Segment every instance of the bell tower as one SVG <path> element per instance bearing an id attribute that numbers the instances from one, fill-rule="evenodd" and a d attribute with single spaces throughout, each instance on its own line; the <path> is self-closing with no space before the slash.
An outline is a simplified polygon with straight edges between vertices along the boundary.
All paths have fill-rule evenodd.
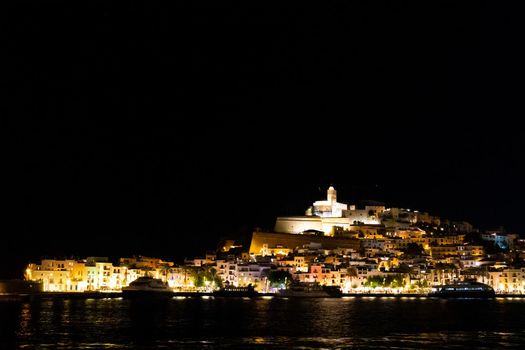
<path id="1" fill-rule="evenodd" d="M 327 191 L 327 201 L 333 204 L 333 203 L 337 202 L 337 198 L 336 191 L 333 186 L 330 186 L 328 190 Z"/>

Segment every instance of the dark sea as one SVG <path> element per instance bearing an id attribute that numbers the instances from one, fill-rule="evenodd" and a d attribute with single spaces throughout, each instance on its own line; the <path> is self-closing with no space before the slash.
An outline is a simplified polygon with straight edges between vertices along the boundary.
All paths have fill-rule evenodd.
<path id="1" fill-rule="evenodd" d="M 0 349 L 303 349 L 525 349 L 525 299 L 470 300 L 367 298 L 319 299 L 209 298 L 196 297 L 164 300 L 89 299 L 81 300 L 0 301 Z"/>

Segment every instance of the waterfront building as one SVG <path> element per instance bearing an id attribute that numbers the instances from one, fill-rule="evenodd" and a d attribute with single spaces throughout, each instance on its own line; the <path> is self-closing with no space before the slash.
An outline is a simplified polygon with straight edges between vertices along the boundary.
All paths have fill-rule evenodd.
<path id="1" fill-rule="evenodd" d="M 430 269 L 430 273 L 425 276 L 430 279 L 428 281 L 429 285 L 443 285 L 452 283 L 460 280 L 460 270 L 456 266 L 452 265 L 446 265 L 444 266 Z"/>
<path id="2" fill-rule="evenodd" d="M 227 280 L 230 286 L 241 287 L 245 287 L 249 285 L 254 286 L 255 290 L 261 291 L 266 285 L 266 277 L 272 266 L 266 265 L 268 266 L 253 263 L 249 264 L 239 263 L 241 264 L 234 264 L 230 265 L 229 272 L 231 271 L 231 274 L 228 275 L 229 278 Z"/>
<path id="3" fill-rule="evenodd" d="M 316 264 L 311 265 L 309 271 L 305 272 L 297 272 L 293 275 L 294 279 L 300 282 L 315 283 L 319 283 L 320 285 L 333 286 L 337 286 L 341 287 L 344 283 L 346 275 L 346 271 L 336 270 L 329 269 L 322 265 Z"/>
<path id="4" fill-rule="evenodd" d="M 82 291 L 86 289 L 85 279 L 85 262 L 68 259 L 64 260 L 50 259 L 43 259 L 40 264 L 36 264 L 32 263 L 27 266 L 25 273 L 26 280 L 41 282 L 43 291 L 56 292 Z"/>
<path id="5" fill-rule="evenodd" d="M 516 269 L 512 268 L 507 268 L 494 271 L 488 271 L 488 278 L 482 280 L 489 285 L 498 293 L 510 293 L 525 294 L 525 268 Z"/>
<path id="6" fill-rule="evenodd" d="M 43 291 L 48 292 L 73 292 L 96 291 L 120 291 L 122 287 L 126 286 L 139 277 L 148 275 L 153 277 L 167 279 L 163 268 L 152 269 L 150 264 L 145 264 L 140 268 L 131 268 L 124 264 L 115 267 L 106 257 L 89 257 L 82 260 L 76 260 L 44 259 L 38 264 L 31 263 L 27 267 L 25 273 L 25 280 L 41 282 Z M 124 263 L 126 258 L 122 258 Z"/>
<path id="7" fill-rule="evenodd" d="M 170 267 L 165 273 L 161 275 L 161 279 L 167 282 L 170 288 L 172 288 L 176 291 L 183 291 L 190 286 L 192 277 L 190 272 L 187 268 L 183 267 Z"/>

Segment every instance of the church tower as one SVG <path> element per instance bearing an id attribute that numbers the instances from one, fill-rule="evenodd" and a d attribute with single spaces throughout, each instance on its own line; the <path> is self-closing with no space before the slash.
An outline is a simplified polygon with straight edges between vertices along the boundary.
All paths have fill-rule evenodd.
<path id="1" fill-rule="evenodd" d="M 333 203 L 337 202 L 337 198 L 336 191 L 333 186 L 330 186 L 328 190 L 327 191 L 327 200 L 328 202 L 333 204 Z"/>

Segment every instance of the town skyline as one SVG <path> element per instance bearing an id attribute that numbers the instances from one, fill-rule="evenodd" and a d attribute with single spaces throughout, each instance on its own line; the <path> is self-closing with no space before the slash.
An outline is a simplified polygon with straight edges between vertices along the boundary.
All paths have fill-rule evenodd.
<path id="1" fill-rule="evenodd" d="M 143 256 L 123 257 L 111 261 L 106 257 L 71 258 L 67 259 L 45 258 L 27 265 L 24 274 L 26 280 L 38 283 L 43 292 L 122 292 L 138 278 L 155 278 L 170 288 L 170 293 L 212 293 L 225 285 L 237 288 L 253 287 L 256 292 L 277 295 L 294 284 L 307 283 L 338 289 L 341 293 L 362 295 L 367 293 L 409 295 L 427 295 L 430 290 L 457 283 L 481 283 L 499 294 L 520 295 L 525 294 L 525 239 L 501 229 L 484 231 L 465 221 L 453 221 L 430 213 L 404 208 L 386 207 L 384 203 L 368 201 L 359 205 L 341 202 L 334 187 L 329 185 L 325 197 L 315 201 L 300 215 L 277 217 L 273 229 L 257 229 L 252 233 L 249 245 L 238 239 L 227 239 L 219 242 L 215 250 L 201 249 L 200 256 L 186 257 L 183 262 L 177 263 L 160 258 Z"/>
<path id="2" fill-rule="evenodd" d="M 224 235 L 220 237 L 214 246 L 208 242 L 204 242 L 203 246 L 197 247 L 200 253 L 205 252 L 212 252 L 219 248 L 219 245 L 224 243 L 225 239 L 241 242 L 244 246 L 243 250 L 248 250 L 249 241 L 253 232 L 257 231 L 270 232 L 275 232 L 298 233 L 289 227 L 289 221 L 302 217 L 321 218 L 327 215 L 331 217 L 331 214 L 313 213 L 312 210 L 316 205 L 322 205 L 327 201 L 315 201 L 312 206 L 307 207 L 303 212 L 291 213 L 290 218 L 282 217 L 278 217 L 274 218 L 272 226 L 260 227 L 254 227 L 250 231 L 236 234 Z M 455 232 L 475 232 L 479 233 L 492 232 L 499 232 L 503 234 L 512 234 L 520 237 L 519 233 L 504 230 L 504 226 L 494 227 L 490 230 L 478 227 L 475 223 L 468 222 L 464 220 L 451 220 L 429 212 L 421 211 L 415 208 L 401 208 L 396 210 L 400 210 L 411 215 L 419 216 L 424 215 L 431 218 L 435 217 L 440 219 L 445 230 L 444 234 L 452 234 Z M 343 201 L 350 204 L 336 204 L 346 211 L 347 207 L 366 216 L 368 206 L 372 205 L 373 210 L 378 207 L 388 210 L 395 210 L 390 207 L 381 202 L 366 200 L 360 200 L 356 202 Z M 184 261 L 196 253 L 188 250 L 184 256 L 163 255 L 155 254 L 154 251 L 147 254 L 138 251 L 128 255 L 137 257 L 146 256 L 153 256 L 171 260 L 177 263 L 184 263 Z M 63 254 L 43 254 L 39 256 L 29 257 L 29 261 L 36 261 L 40 259 L 81 259 L 82 253 L 70 254 L 65 253 Z M 373 220 L 368 220 L 357 217 L 350 219 L 345 225 L 351 224 L 351 222 L 363 224 L 382 225 L 382 220 L 374 216 Z M 332 202 L 337 203 L 337 192 L 332 185 L 327 190 L 327 197 L 328 203 Z M 117 250 L 109 254 L 101 254 L 109 256 L 110 261 L 116 262 L 121 256 Z M 463 227 L 468 224 L 469 230 L 457 229 L 455 225 L 460 225 Z M 340 210 L 336 216 L 341 218 L 342 214 Z M 319 227 L 315 225 L 307 228 L 311 229 Z"/>
<path id="3" fill-rule="evenodd" d="M 460 196 L 472 196 L 473 200 L 466 206 L 446 202 L 447 196 L 451 196 L 444 183 L 433 188 L 420 182 L 410 188 L 408 184 L 400 182 L 399 186 L 404 186 L 407 190 L 399 191 L 396 184 L 397 176 L 389 181 L 368 181 L 348 183 L 339 176 L 331 176 L 331 181 L 316 178 L 309 184 L 303 184 L 307 179 L 294 183 L 289 170 L 283 180 L 271 177 L 268 182 L 263 178 L 240 179 L 237 184 L 230 180 L 229 187 L 217 188 L 204 184 L 202 179 L 197 180 L 188 178 L 193 170 L 184 177 L 195 187 L 183 189 L 179 197 L 173 184 L 165 184 L 168 180 L 165 176 L 158 178 L 168 190 L 163 194 L 150 187 L 155 185 L 152 178 L 142 185 L 132 185 L 139 198 L 131 198 L 124 188 L 113 194 L 111 199 L 136 215 L 145 215 L 150 219 L 157 219 L 160 227 L 153 225 L 139 218 L 131 218 L 140 225 L 131 227 L 129 223 L 116 224 L 115 219 L 126 220 L 125 209 L 112 208 L 118 215 L 113 219 L 107 212 L 99 217 L 91 217 L 89 222 L 72 207 L 66 206 L 57 199 L 51 199 L 51 203 L 74 217 L 55 217 L 51 208 L 33 206 L 44 198 L 34 198 L 44 189 L 34 189 L 34 193 L 26 193 L 28 208 L 41 222 L 28 217 L 23 218 L 21 236 L 10 238 L 14 247 L 24 235 L 40 243 L 34 246 L 26 244 L 27 253 L 14 255 L 15 249 L 6 251 L 7 262 L 16 261 L 11 267 L 3 269 L 2 274 L 7 277 L 16 277 L 27 259 L 37 258 L 43 253 L 52 256 L 81 256 L 91 252 L 97 255 L 112 256 L 114 251 L 120 251 L 125 255 L 150 255 L 182 260 L 189 254 L 196 254 L 204 243 L 208 249 L 213 249 L 219 239 L 227 237 L 247 237 L 256 227 L 272 228 L 274 217 L 285 215 L 301 215 L 305 204 L 323 193 L 322 188 L 330 184 L 336 185 L 344 201 L 376 200 L 436 213 L 454 220 L 467 220 L 482 229 L 496 229 L 502 226 L 510 232 L 520 233 L 521 220 L 516 220 L 518 208 L 511 204 L 518 199 L 511 197 L 511 202 L 478 211 L 480 207 L 493 203 L 508 197 L 505 193 L 490 193 L 483 199 L 485 192 L 478 192 L 476 197 L 471 195 L 483 182 L 465 185 L 466 189 Z M 87 206 L 104 204 L 90 194 L 79 188 L 77 183 L 65 179 L 66 183 L 60 184 L 55 194 L 78 203 L 79 207 L 90 210 Z M 230 216 L 224 216 L 222 210 L 215 211 L 207 209 L 207 215 L 190 211 L 173 199 L 180 197 L 191 203 L 191 207 L 202 205 L 201 199 L 206 197 L 205 190 L 221 199 L 216 206 L 235 208 Z M 69 185 L 81 190 L 80 195 L 87 196 L 87 203 L 78 202 L 67 189 Z M 171 249 L 139 237 L 164 237 L 171 245 Z M 36 233 L 43 228 L 47 233 L 54 231 L 58 239 L 52 239 L 53 244 Z M 264 182 L 259 189 L 251 187 L 252 193 L 243 191 L 242 187 L 249 187 L 252 180 Z M 114 195 L 122 195 L 145 211 L 141 213 Z M 79 246 L 76 242 L 79 235 L 90 235 L 95 239 Z M 184 216 L 190 221 L 201 220 L 207 226 L 202 231 L 198 226 L 185 223 Z M 441 198 L 433 205 L 428 198 L 422 198 L 430 193 Z M 252 201 L 252 207 L 239 207 L 238 202 Z M 408 193 L 399 200 L 389 201 L 397 194 L 403 192 Z M 514 214 L 509 221 L 502 219 L 506 211 Z M 39 217 L 42 213 L 53 214 L 49 217 Z M 202 208 L 215 208 L 211 203 Z M 149 190 L 140 187 L 145 185 L 150 186 Z M 105 246 L 95 243 L 105 241 Z M 108 189 L 108 184 L 100 183 L 104 187 Z M 512 186 L 511 182 L 502 186 Z M 63 227 L 64 222 L 71 227 Z M 440 195 L 437 191 L 444 190 Z"/>

